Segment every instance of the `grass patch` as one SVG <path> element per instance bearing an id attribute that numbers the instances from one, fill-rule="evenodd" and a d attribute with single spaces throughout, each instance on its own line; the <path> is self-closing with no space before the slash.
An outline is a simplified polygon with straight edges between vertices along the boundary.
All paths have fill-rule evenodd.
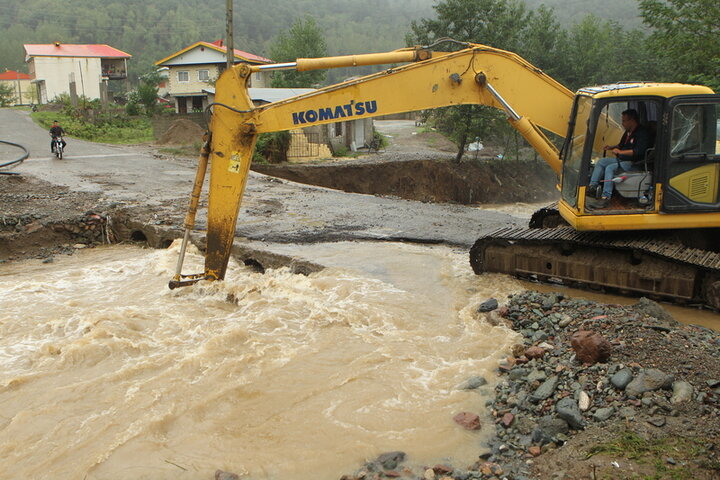
<path id="1" fill-rule="evenodd" d="M 133 144 L 153 141 L 152 127 L 149 119 L 145 117 L 129 117 L 123 114 L 116 113 L 108 114 L 98 114 L 94 120 L 90 121 L 77 116 L 69 114 L 64 111 L 58 112 L 43 111 L 31 113 L 33 120 L 48 131 L 54 120 L 58 121 L 69 136 L 95 142 L 118 144 Z"/>
<path id="2" fill-rule="evenodd" d="M 617 458 L 624 458 L 652 468 L 654 473 L 621 477 L 630 480 L 660 480 L 664 479 L 679 480 L 689 480 L 695 478 L 698 469 L 720 473 L 720 463 L 716 460 L 710 460 L 709 453 L 702 440 L 677 436 L 670 437 L 666 436 L 651 440 L 647 440 L 631 431 L 624 431 L 615 438 L 607 442 L 598 444 L 589 449 L 587 456 L 602 455 Z M 674 462 L 674 466 L 668 462 L 671 457 Z M 605 477 L 609 479 L 620 477 Z"/>

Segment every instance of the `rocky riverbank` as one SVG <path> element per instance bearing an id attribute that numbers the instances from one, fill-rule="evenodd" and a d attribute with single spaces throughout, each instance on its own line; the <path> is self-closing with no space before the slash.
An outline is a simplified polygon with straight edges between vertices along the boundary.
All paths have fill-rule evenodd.
<path id="1" fill-rule="evenodd" d="M 343 476 L 341 480 L 364 480 L 396 477 L 429 480 L 509 479 L 656 479 L 671 478 L 720 479 L 720 334 L 705 328 L 677 323 L 660 305 L 644 298 L 634 306 L 608 305 L 564 296 L 527 291 L 510 297 L 508 304 L 498 308 L 494 298 L 479 307 L 479 322 L 504 323 L 522 335 L 522 342 L 515 345 L 506 360 L 501 363 L 494 398 L 486 402 L 492 417 L 483 419 L 468 411 L 454 417 L 460 428 L 477 429 L 480 422 L 495 422 L 496 433 L 475 465 L 452 465 L 418 466 L 403 452 L 387 452 L 350 475 Z M 488 388 L 485 378 L 473 377 L 458 388 L 481 391 Z"/>

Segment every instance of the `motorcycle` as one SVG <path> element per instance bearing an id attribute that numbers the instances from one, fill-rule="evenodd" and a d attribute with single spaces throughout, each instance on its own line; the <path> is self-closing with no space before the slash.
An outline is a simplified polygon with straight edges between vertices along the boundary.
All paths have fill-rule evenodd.
<path id="1" fill-rule="evenodd" d="M 58 159 L 62 159 L 63 155 L 63 138 L 60 136 L 55 136 L 52 140 L 52 146 L 53 151 Z"/>

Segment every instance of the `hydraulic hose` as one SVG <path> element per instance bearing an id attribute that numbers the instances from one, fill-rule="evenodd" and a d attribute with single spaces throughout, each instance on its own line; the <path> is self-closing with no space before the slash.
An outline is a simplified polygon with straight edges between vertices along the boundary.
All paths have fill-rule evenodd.
<path id="1" fill-rule="evenodd" d="M 0 139 L 0 143 L 16 147 L 22 150 L 23 152 L 19 157 L 13 160 L 4 163 L 0 163 L 0 169 L 19 165 L 27 158 L 29 157 L 29 152 L 27 148 L 22 145 L 12 142 L 1 140 Z M 11 175 L 16 174 L 9 172 L 0 172 L 0 174 Z"/>

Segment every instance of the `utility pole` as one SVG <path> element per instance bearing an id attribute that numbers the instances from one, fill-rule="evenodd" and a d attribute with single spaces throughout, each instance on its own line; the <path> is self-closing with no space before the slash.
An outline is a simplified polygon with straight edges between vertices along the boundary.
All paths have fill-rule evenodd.
<path id="1" fill-rule="evenodd" d="M 226 68 L 229 69 L 233 66 L 234 62 L 234 54 L 233 31 L 233 0 L 226 0 L 226 47 Z"/>

